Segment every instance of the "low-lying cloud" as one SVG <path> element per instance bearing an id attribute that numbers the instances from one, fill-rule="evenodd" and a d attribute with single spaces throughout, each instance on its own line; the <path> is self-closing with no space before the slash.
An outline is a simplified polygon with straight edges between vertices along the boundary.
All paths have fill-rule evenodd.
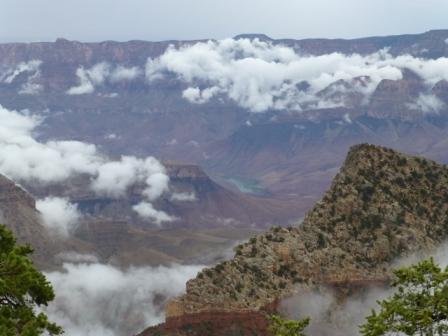
<path id="1" fill-rule="evenodd" d="M 171 195 L 170 199 L 173 201 L 186 202 L 192 202 L 197 200 L 196 195 L 194 192 L 175 192 Z"/>
<path id="2" fill-rule="evenodd" d="M 104 85 L 108 81 L 115 83 L 125 81 L 130 81 L 136 78 L 142 74 L 142 70 L 137 67 L 127 67 L 120 65 L 114 67 L 106 62 L 101 62 L 87 69 L 83 67 L 78 68 L 76 72 L 79 83 L 77 86 L 72 87 L 67 90 L 67 95 L 80 95 L 93 93 L 97 87 Z"/>
<path id="3" fill-rule="evenodd" d="M 27 74 L 26 81 L 21 86 L 18 93 L 24 95 L 35 95 L 41 93 L 44 87 L 39 83 L 40 75 L 41 77 L 40 67 L 43 61 L 37 60 L 30 60 L 32 61 L 18 63 L 20 64 L 3 72 L 0 76 L 0 83 L 11 84 L 22 74 Z"/>
<path id="4" fill-rule="evenodd" d="M 296 297 L 292 297 L 283 301 L 280 310 L 291 318 L 300 319 L 306 317 L 310 317 L 311 321 L 310 325 L 307 329 L 307 333 L 311 335 L 353 336 L 359 335 L 358 326 L 362 324 L 373 308 L 377 308 L 376 301 L 385 298 L 393 292 L 382 288 L 371 288 L 343 302 L 340 301 L 331 290 L 325 289 L 318 291 L 313 291 L 302 294 Z"/>
<path id="5" fill-rule="evenodd" d="M 169 187 L 169 178 L 162 164 L 154 157 L 140 158 L 125 156 L 117 160 L 111 160 L 98 152 L 95 145 L 77 141 L 54 141 L 40 142 L 33 137 L 33 133 L 42 121 L 40 117 L 31 114 L 8 110 L 0 106 L 0 150 L 2 154 L 0 158 L 0 172 L 14 180 L 44 184 L 59 183 L 72 177 L 80 175 L 88 175 L 91 180 L 91 189 L 97 193 L 120 198 L 132 184 L 141 183 L 144 187 L 143 192 L 144 202 L 148 204 L 160 197 Z M 159 211 L 154 221 L 159 224 L 171 217 Z M 53 202 L 41 203 L 41 207 L 46 204 L 57 205 L 52 198 Z M 143 216 L 148 219 L 152 216 Z M 49 223 L 49 227 L 55 226 Z"/>
<path id="6" fill-rule="evenodd" d="M 47 227 L 52 232 L 54 232 L 65 238 L 75 231 L 82 216 L 75 204 L 71 204 L 68 199 L 55 197 L 49 197 L 36 201 L 36 207 L 41 215 L 43 225 Z"/>
<path id="7" fill-rule="evenodd" d="M 17 65 L 17 66 L 6 71 L 0 76 L 0 82 L 5 82 L 3 83 L 9 84 L 13 83 L 16 78 L 23 73 L 27 73 L 34 74 L 39 72 L 39 69 L 42 63 L 42 61 L 38 60 L 32 60 L 28 62 L 22 62 Z"/>
<path id="8" fill-rule="evenodd" d="M 412 109 L 421 111 L 426 114 L 436 114 L 440 112 L 445 106 L 445 103 L 435 95 L 433 94 L 420 94 L 417 98 L 413 103 L 408 104 L 408 107 Z"/>
<path id="9" fill-rule="evenodd" d="M 430 90 L 439 80 L 448 80 L 448 58 L 443 57 L 435 60 L 418 58 L 408 55 L 394 57 L 384 50 L 365 56 L 356 54 L 348 55 L 337 53 L 316 56 L 302 55 L 288 47 L 258 40 L 238 39 L 224 39 L 226 40 L 202 42 L 177 48 L 172 46 L 157 59 L 148 59 L 146 67 L 146 77 L 149 82 L 154 82 L 168 76 L 173 76 L 190 86 L 183 91 L 183 97 L 193 103 L 202 104 L 217 96 L 223 96 L 240 106 L 254 112 L 262 112 L 270 110 L 292 110 L 299 111 L 313 108 L 342 106 L 343 101 L 318 97 L 318 93 L 333 83 L 343 82 L 349 85 L 339 85 L 333 89 L 339 88 L 342 94 L 347 91 L 362 93 L 365 104 L 381 80 L 398 80 L 403 78 L 402 70 L 406 68 L 419 75 Z"/>
<path id="10" fill-rule="evenodd" d="M 133 335 L 149 326 L 162 322 L 164 318 L 164 305 L 168 299 L 181 294 L 185 289 L 185 284 L 187 280 L 193 277 L 201 270 L 203 266 L 183 266 L 179 265 L 152 267 L 131 267 L 125 270 L 121 270 L 113 266 L 99 263 L 65 263 L 61 272 L 51 272 L 46 274 L 55 289 L 56 298 L 46 310 L 51 319 L 63 326 L 66 334 L 72 336 L 112 336 Z"/>
<path id="11" fill-rule="evenodd" d="M 145 218 L 147 218 L 153 220 L 156 224 L 160 226 L 163 222 L 170 222 L 176 220 L 177 218 L 169 215 L 162 211 L 158 210 L 156 210 L 152 204 L 148 202 L 141 202 L 133 206 L 133 210 L 138 213 L 140 217 Z"/>
<path id="12" fill-rule="evenodd" d="M 309 335 L 355 336 L 359 335 L 358 326 L 366 322 L 365 318 L 370 315 L 372 309 L 379 309 L 377 301 L 391 296 L 394 292 L 394 288 L 384 286 L 380 287 L 371 286 L 359 290 L 344 300 L 340 295 L 336 295 L 333 290 L 325 287 L 300 293 L 296 296 L 291 297 L 282 301 L 280 307 L 280 311 L 291 318 L 300 319 L 306 317 L 311 317 L 311 322 L 307 330 Z M 421 251 L 408 256 L 396 259 L 392 264 L 392 268 L 407 267 L 431 256 L 435 259 L 436 263 L 445 268 L 448 264 L 448 243 L 446 242 L 433 249 L 430 254 L 426 251 Z"/>

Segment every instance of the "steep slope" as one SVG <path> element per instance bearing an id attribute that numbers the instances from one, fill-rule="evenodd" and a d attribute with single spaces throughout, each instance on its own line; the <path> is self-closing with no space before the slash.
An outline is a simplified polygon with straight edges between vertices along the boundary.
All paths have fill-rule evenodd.
<path id="1" fill-rule="evenodd" d="M 129 154 L 141 156 L 153 155 L 157 158 L 199 164 L 217 181 L 250 180 L 275 198 L 294 199 L 293 209 L 302 217 L 328 187 L 350 145 L 363 142 L 373 143 L 448 163 L 446 136 L 448 132 L 448 88 L 446 80 L 426 79 L 406 68 L 401 69 L 402 77 L 384 79 L 374 88 L 374 73 L 357 74 L 353 77 L 334 81 L 315 94 L 320 104 L 304 107 L 301 113 L 286 111 L 269 111 L 253 114 L 224 95 L 202 104 L 194 104 L 183 98 L 183 91 L 190 85 L 173 75 L 168 75 L 162 80 L 150 84 L 145 78 L 147 58 L 155 59 L 163 54 L 170 45 L 186 47 L 198 41 L 175 41 L 149 42 L 143 41 L 87 43 L 59 39 L 55 42 L 0 44 L 0 103 L 5 107 L 18 110 L 27 109 L 44 115 L 45 119 L 38 131 L 40 139 L 72 139 L 88 141 L 101 147 L 107 154 L 118 155 Z M 448 57 L 448 30 L 439 30 L 413 35 L 376 37 L 348 40 L 336 39 L 276 40 L 259 34 L 241 35 L 235 38 L 259 39 L 277 45 L 288 45 L 300 55 L 320 55 L 334 53 L 367 55 L 387 49 L 392 56 L 402 55 L 415 57 L 417 61 L 437 62 L 437 57 Z M 79 95 L 68 95 L 69 89 L 85 82 L 76 74 L 83 69 L 92 82 L 99 81 L 92 92 Z M 109 75 L 124 66 L 128 71 L 121 81 L 115 81 Z M 298 84 L 297 95 L 305 94 L 310 84 L 305 80 Z M 34 62 L 41 61 L 39 68 L 25 70 Z M 200 89 L 204 83 L 191 83 Z M 37 92 L 23 92 L 34 87 Z M 372 91 L 370 96 L 365 96 L 365 90 Z"/>
<path id="2" fill-rule="evenodd" d="M 30 244 L 34 250 L 32 257 L 33 261 L 41 268 L 48 269 L 54 268 L 58 263 L 54 258 L 57 254 L 65 249 L 70 249 L 74 251 L 82 250 L 86 252 L 90 251 L 89 247 L 73 238 L 66 241 L 62 242 L 50 234 L 42 224 L 38 211 L 35 206 L 35 199 L 23 188 L 0 174 L 0 223 L 5 225 L 12 230 L 19 243 L 24 244 Z"/>
<path id="3" fill-rule="evenodd" d="M 167 323 L 164 327 L 167 335 L 177 335 L 178 328 L 170 329 L 170 322 L 184 326 L 192 315 L 198 327 L 206 323 L 207 318 L 201 320 L 200 316 L 212 312 L 238 312 L 245 313 L 260 311 L 275 304 L 276 300 L 320 286 L 366 286 L 372 283 L 387 283 L 391 264 L 397 258 L 418 251 L 428 251 L 448 237 L 448 167 L 421 158 L 406 156 L 386 148 L 370 145 L 358 145 L 351 149 L 341 169 L 323 198 L 308 214 L 300 227 L 274 228 L 264 234 L 254 237 L 248 242 L 236 248 L 236 256 L 232 260 L 221 263 L 213 268 L 205 270 L 187 283 L 186 295 L 172 301 L 167 307 Z M 156 335 L 157 328 L 148 330 L 144 335 Z M 184 331 L 178 335 L 196 335 Z M 208 321 L 213 326 L 213 318 Z"/>
<path id="4" fill-rule="evenodd" d="M 170 222 L 163 222 L 164 229 L 170 229 L 177 228 L 188 229 L 233 228 L 265 228 L 275 224 L 285 224 L 295 211 L 288 211 L 288 207 L 281 202 L 262 197 L 257 197 L 226 189 L 214 181 L 197 165 L 165 162 L 164 166 L 170 179 L 169 190 L 154 204 L 157 209 L 165 212 L 176 219 Z M 85 176 L 80 176 L 66 182 L 44 187 L 38 184 L 27 185 L 27 189 L 39 198 L 52 196 L 69 198 L 71 202 L 77 204 L 82 212 L 92 217 L 110 218 L 116 220 L 126 221 L 134 226 L 146 228 L 154 225 L 150 220 L 139 217 L 133 209 L 134 205 L 144 200 L 144 185 L 136 184 L 130 187 L 124 195 L 116 197 L 95 193 L 90 186 L 91 180 Z"/>
<path id="5" fill-rule="evenodd" d="M 83 175 L 63 183 L 47 186 L 31 184 L 26 187 L 39 199 L 49 196 L 66 198 L 77 205 L 83 217 L 73 235 L 75 239 L 91 247 L 90 251 L 104 262 L 113 262 L 122 265 L 153 265 L 177 263 L 207 263 L 219 260 L 224 252 L 239 242 L 273 224 L 286 224 L 289 218 L 294 217 L 294 212 L 287 203 L 228 190 L 210 179 L 200 167 L 193 165 L 165 162 L 166 171 L 170 178 L 170 190 L 154 203 L 155 208 L 176 219 L 170 222 L 164 222 L 158 225 L 151 220 L 140 217 L 132 207 L 144 199 L 144 186 L 138 184 L 129 188 L 127 192 L 119 197 L 112 197 L 96 193 L 90 189 L 90 180 Z"/>
<path id="6" fill-rule="evenodd" d="M 44 227 L 40 224 L 37 211 L 35 207 L 35 201 L 30 194 L 10 180 L 3 176 L 0 176 L 0 222 L 12 230 L 20 243 L 29 243 L 36 238 L 36 251 L 35 258 L 41 262 L 48 254 L 44 248 L 48 240 L 48 235 Z"/>

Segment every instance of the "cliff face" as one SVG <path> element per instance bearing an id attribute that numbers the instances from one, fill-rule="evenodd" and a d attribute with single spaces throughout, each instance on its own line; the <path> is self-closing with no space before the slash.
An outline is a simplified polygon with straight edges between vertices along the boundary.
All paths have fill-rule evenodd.
<path id="1" fill-rule="evenodd" d="M 22 43 L 0 44 L 0 103 L 10 109 L 28 109 L 45 115 L 45 120 L 38 131 L 42 139 L 75 139 L 94 143 L 112 155 L 153 155 L 158 158 L 192 162 L 205 167 L 210 174 L 223 180 L 234 178 L 254 180 L 274 197 L 293 200 L 295 213 L 291 218 L 303 216 L 328 187 L 350 146 L 357 143 L 370 142 L 428 157 L 448 163 L 445 136 L 448 126 L 448 86 L 444 80 L 429 87 L 427 82 L 409 70 L 403 69 L 403 79 L 382 81 L 367 101 L 364 90 L 375 82 L 368 74 L 331 83 L 317 94 L 319 100 L 332 101 L 345 107 L 308 106 L 311 110 L 299 114 L 267 113 L 254 115 L 228 99 L 212 99 L 206 104 L 192 104 L 181 97 L 188 84 L 171 76 L 149 84 L 144 75 L 146 62 L 163 54 L 170 45 L 185 46 L 197 41 L 179 41 L 147 42 L 143 41 L 88 43 L 60 39 L 50 43 Z M 448 56 L 448 30 L 413 35 L 378 37 L 349 40 L 310 39 L 306 40 L 276 40 L 260 35 L 244 35 L 237 38 L 257 38 L 279 45 L 288 45 L 302 55 L 320 55 L 336 52 L 348 55 L 355 53 L 366 55 L 387 48 L 391 55 L 410 55 L 427 60 Z M 102 63 L 110 64 L 110 72 L 121 66 L 137 71 L 135 79 L 119 81 L 105 79 L 91 94 L 75 95 L 66 94 L 68 90 L 83 83 L 77 74 L 77 70 L 93 71 L 92 67 Z M 22 72 L 12 79 L 5 82 L 7 75 L 32 61 L 41 62 L 38 70 Z M 311 85 L 305 80 L 297 85 L 300 92 L 306 92 Z M 35 85 L 36 92 L 28 94 Z M 428 111 L 422 112 L 422 103 Z"/>
<path id="2" fill-rule="evenodd" d="M 163 162 L 170 180 L 169 185 L 170 190 L 155 202 L 155 207 L 171 216 L 176 217 L 175 221 L 163 223 L 165 229 L 173 229 L 192 228 L 199 229 L 222 228 L 267 228 L 275 223 L 284 224 L 294 211 L 287 212 L 282 206 L 281 202 L 265 198 L 248 195 L 227 189 L 214 181 L 198 165 L 167 162 Z M 144 184 L 136 184 L 130 187 L 123 196 L 113 198 L 107 195 L 102 195 L 94 192 L 91 187 L 91 180 L 86 176 L 79 176 L 63 183 L 46 186 L 31 184 L 26 188 L 39 198 L 50 196 L 64 197 L 78 205 L 81 211 L 93 218 L 109 218 L 115 221 L 124 221 L 139 227 L 148 227 L 148 221 L 139 217 L 132 207 L 136 204 L 144 200 Z"/>
<path id="3" fill-rule="evenodd" d="M 49 264 L 54 248 L 50 238 L 46 230 L 40 223 L 38 212 L 35 207 L 35 200 L 30 194 L 17 184 L 5 177 L 0 175 L 0 223 L 5 225 L 11 229 L 21 244 L 31 243 L 35 251 L 33 258 L 40 266 L 45 266 Z"/>
<path id="4" fill-rule="evenodd" d="M 275 223 L 285 224 L 291 215 L 281 202 L 245 194 L 227 189 L 215 182 L 197 165 L 163 162 L 170 180 L 169 190 L 154 203 L 155 208 L 176 219 L 158 226 L 152 221 L 139 216 L 133 206 L 146 199 L 143 194 L 145 184 L 134 184 L 123 195 L 116 197 L 96 193 L 92 190 L 90 179 L 86 176 L 77 176 L 62 183 L 45 186 L 31 183 L 25 187 L 40 200 L 48 196 L 65 198 L 77 206 L 83 215 L 72 237 L 76 244 L 70 248 L 83 253 L 93 253 L 103 262 L 115 262 L 121 265 L 154 265 L 178 263 L 212 263 L 221 258 L 222 252 L 231 248 L 234 244 Z"/>
<path id="5" fill-rule="evenodd" d="M 206 269 L 187 283 L 186 295 L 172 301 L 167 308 L 167 321 L 203 312 L 234 312 L 259 311 L 281 298 L 320 286 L 341 286 L 362 287 L 372 283 L 387 283 L 391 263 L 397 258 L 417 251 L 430 250 L 448 236 L 448 188 L 448 171 L 447 167 L 425 159 L 403 155 L 386 148 L 370 145 L 359 145 L 351 148 L 343 166 L 324 196 L 307 215 L 300 227 L 274 228 L 263 234 L 252 238 L 249 242 L 237 247 L 234 259 L 219 264 L 213 268 Z"/>

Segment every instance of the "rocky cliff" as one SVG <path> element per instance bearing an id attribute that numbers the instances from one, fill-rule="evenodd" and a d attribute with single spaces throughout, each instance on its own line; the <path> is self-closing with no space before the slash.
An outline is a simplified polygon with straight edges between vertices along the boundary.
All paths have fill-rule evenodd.
<path id="1" fill-rule="evenodd" d="M 448 198 L 448 167 L 422 158 L 407 156 L 386 148 L 366 144 L 352 147 L 340 171 L 324 196 L 307 215 L 301 226 L 282 228 L 276 227 L 261 235 L 252 238 L 246 243 L 237 247 L 235 258 L 203 271 L 187 283 L 185 295 L 170 302 L 167 307 L 167 322 L 181 318 L 187 321 L 190 314 L 217 312 L 254 312 L 261 311 L 279 299 L 320 286 L 348 287 L 361 287 L 374 283 L 387 283 L 391 264 L 398 258 L 419 251 L 429 251 L 448 236 L 447 202 Z M 143 335 L 155 335 L 158 333 L 147 333 Z M 178 335 L 191 335 L 185 332 Z"/>
<path id="2" fill-rule="evenodd" d="M 226 189 L 214 181 L 197 165 L 168 162 L 163 162 L 170 179 L 169 190 L 153 205 L 157 209 L 176 219 L 158 226 L 151 220 L 140 217 L 132 207 L 145 199 L 143 192 L 145 187 L 142 183 L 131 186 L 123 195 L 116 197 L 96 193 L 92 190 L 90 178 L 83 176 L 78 176 L 64 182 L 45 186 L 29 183 L 26 187 L 36 198 L 41 199 L 49 196 L 65 198 L 77 206 L 82 216 L 72 237 L 77 243 L 75 251 L 95 254 L 101 262 L 116 262 L 121 265 L 155 265 L 177 263 L 209 263 L 221 258 L 221 254 L 232 247 L 235 243 L 245 239 L 267 227 L 276 223 L 286 224 L 291 215 L 283 203 Z M 29 241 L 34 244 L 39 242 Z"/>
<path id="3" fill-rule="evenodd" d="M 41 139 L 76 139 L 96 144 L 109 154 L 116 155 L 130 154 L 140 156 L 152 155 L 158 158 L 199 164 L 220 181 L 238 178 L 243 180 L 252 179 L 276 198 L 294 199 L 292 208 L 302 217 L 328 187 L 350 145 L 364 142 L 375 143 L 448 163 L 446 136 L 448 125 L 448 85 L 442 71 L 436 71 L 429 81 L 405 66 L 401 77 L 385 79 L 377 84 L 372 73 L 356 73 L 353 78 L 344 78 L 330 83 L 315 95 L 319 101 L 336 103 L 304 106 L 302 113 L 268 111 L 254 114 L 224 96 L 201 104 L 193 104 L 183 98 L 183 92 L 189 84 L 173 76 L 167 76 L 162 80 L 150 83 L 144 78 L 148 57 L 153 60 L 163 54 L 170 45 L 187 46 L 198 41 L 175 41 L 153 42 L 142 41 L 87 43 L 59 39 L 55 42 L 0 44 L 0 103 L 10 109 L 28 109 L 35 113 L 43 114 L 45 119 L 38 131 Z M 436 64 L 439 57 L 448 57 L 448 30 L 438 30 L 420 34 L 344 40 L 313 39 L 301 40 L 284 39 L 277 40 L 261 35 L 243 35 L 236 38 L 261 39 L 276 45 L 287 45 L 300 55 L 322 55 L 337 52 L 348 56 L 354 53 L 366 55 L 387 49 L 392 56 L 413 56 L 417 60 Z M 297 84 L 297 95 L 305 94 L 311 85 L 305 80 Z M 122 82 L 114 80 L 110 74 L 118 69 L 126 69 Z M 86 84 L 86 94 L 68 94 L 69 89 Z M 202 82 L 192 86 L 202 87 Z"/>
<path id="4" fill-rule="evenodd" d="M 5 225 L 11 229 L 21 244 L 31 244 L 35 250 L 33 258 L 40 266 L 46 266 L 50 264 L 55 247 L 46 229 L 41 224 L 39 217 L 38 211 L 36 210 L 34 198 L 23 188 L 7 178 L 0 175 L 0 223 Z"/>

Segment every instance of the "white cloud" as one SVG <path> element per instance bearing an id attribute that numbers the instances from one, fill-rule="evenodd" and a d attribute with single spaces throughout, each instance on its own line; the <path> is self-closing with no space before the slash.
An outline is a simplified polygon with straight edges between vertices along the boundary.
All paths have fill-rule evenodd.
<path id="1" fill-rule="evenodd" d="M 55 289 L 56 298 L 46 310 L 51 320 L 55 321 L 63 326 L 66 334 L 72 336 L 111 336 L 134 335 L 151 325 L 162 322 L 164 318 L 164 304 L 167 299 L 180 295 L 185 290 L 185 282 L 196 275 L 203 266 L 187 266 L 173 265 L 169 267 L 132 267 L 126 270 L 121 270 L 113 266 L 96 263 L 87 263 L 79 264 L 65 263 L 62 272 L 51 272 L 46 274 Z"/>
<path id="2" fill-rule="evenodd" d="M 39 69 L 42 63 L 42 61 L 38 60 L 32 60 L 28 62 L 22 62 L 17 65 L 14 69 L 11 69 L 5 73 L 0 77 L 0 81 L 2 81 L 7 84 L 11 84 L 19 75 L 25 72 L 30 73 L 36 74 L 39 73 Z"/>
<path id="3" fill-rule="evenodd" d="M 42 92 L 43 91 L 43 87 L 41 84 L 35 83 L 28 81 L 27 83 L 23 84 L 21 88 L 18 93 L 22 95 L 36 95 Z"/>
<path id="4" fill-rule="evenodd" d="M 83 254 L 72 251 L 66 251 L 68 252 L 63 252 L 56 255 L 56 259 L 69 263 L 96 263 L 99 261 L 97 257 L 93 255 L 89 254 Z"/>
<path id="5" fill-rule="evenodd" d="M 441 109 L 443 109 L 445 105 L 443 101 L 441 101 L 438 97 L 433 94 L 420 94 L 418 98 L 412 103 L 408 104 L 408 107 L 415 110 L 419 110 L 426 114 L 431 114 L 431 113 L 435 114 L 439 113 Z"/>
<path id="6" fill-rule="evenodd" d="M 127 156 L 113 162 L 99 153 L 94 145 L 76 141 L 56 141 L 40 142 L 35 140 L 32 133 L 38 125 L 42 122 L 41 118 L 29 114 L 10 111 L 0 106 L 0 150 L 2 154 L 0 158 L 0 173 L 6 175 L 14 180 L 47 184 L 60 182 L 77 175 L 84 174 L 90 176 L 92 182 L 91 187 L 94 192 L 118 197 L 124 193 L 128 187 L 135 183 L 140 183 L 144 186 L 143 195 L 145 202 L 151 202 L 155 200 L 168 190 L 169 178 L 162 164 L 153 157 L 139 158 Z M 154 218 L 158 225 L 163 216 L 154 209 L 154 216 L 144 216 L 148 218 Z"/>
<path id="7" fill-rule="evenodd" d="M 111 74 L 110 77 L 111 82 L 115 82 L 128 81 L 132 80 L 136 78 L 142 74 L 142 70 L 136 66 L 132 67 L 126 67 L 119 65 L 121 66 L 117 66 Z"/>
<path id="8" fill-rule="evenodd" d="M 81 217 L 76 205 L 70 203 L 68 199 L 53 197 L 49 197 L 36 201 L 36 208 L 41 214 L 42 221 L 45 227 L 47 227 L 50 231 L 63 237 L 67 237 L 72 233 L 73 233 L 77 226 Z"/>
<path id="9" fill-rule="evenodd" d="M 192 103 L 200 104 L 208 102 L 212 97 L 219 93 L 220 89 L 217 87 L 212 87 L 201 90 L 197 87 L 190 87 L 183 91 L 182 96 L 186 99 Z"/>
<path id="10" fill-rule="evenodd" d="M 197 200 L 196 196 L 194 192 L 176 192 L 171 195 L 170 199 L 174 201 L 186 202 L 190 202 L 195 201 Z"/>
<path id="11" fill-rule="evenodd" d="M 110 73 L 110 64 L 103 62 L 95 65 L 89 69 L 86 69 L 83 67 L 77 69 L 76 74 L 79 80 L 79 85 L 71 88 L 67 92 L 67 94 L 72 95 L 76 95 L 89 94 L 94 92 L 95 86 L 102 85 Z"/>
<path id="12" fill-rule="evenodd" d="M 107 81 L 114 83 L 124 81 L 130 81 L 138 77 L 143 71 L 137 67 L 126 67 L 119 65 L 114 68 L 108 63 L 104 62 L 101 62 L 88 69 L 81 67 L 77 69 L 76 73 L 79 82 L 78 86 L 72 87 L 67 91 L 67 95 L 75 95 L 90 94 L 94 92 L 96 87 L 103 85 Z"/>
<path id="13" fill-rule="evenodd" d="M 328 288 L 320 287 L 319 291 L 307 291 L 283 300 L 280 305 L 280 311 L 292 318 L 298 319 L 299 318 L 310 317 L 311 321 L 310 325 L 307 329 L 307 334 L 314 335 L 355 336 L 359 335 L 358 326 L 365 322 L 366 316 L 370 315 L 372 309 L 379 309 L 377 301 L 389 297 L 395 292 L 395 288 L 376 287 L 372 285 L 342 301 Z M 405 257 L 396 259 L 391 265 L 393 269 L 409 266 L 429 257 L 432 256 L 439 265 L 446 267 L 448 263 L 448 243 L 444 242 L 431 251 L 426 250 L 410 254 L 411 255 Z"/>
<path id="14" fill-rule="evenodd" d="M 285 109 L 300 110 L 307 104 L 317 102 L 315 94 L 337 80 L 348 80 L 361 76 L 370 76 L 373 84 L 369 87 L 357 89 L 371 92 L 381 79 L 400 79 L 402 75 L 399 69 L 378 62 L 387 56 L 384 52 L 365 57 L 358 55 L 348 56 L 336 53 L 322 56 L 300 56 L 293 49 L 256 40 L 239 40 L 227 39 L 219 41 L 210 41 L 176 49 L 172 46 L 160 57 L 154 60 L 149 59 L 146 68 L 146 76 L 149 81 L 157 80 L 168 74 L 173 74 L 192 86 L 183 92 L 183 96 L 191 102 L 203 103 L 218 93 L 224 94 L 239 105 L 254 112 L 261 112 L 271 109 Z M 305 80 L 310 83 L 309 91 L 298 90 L 297 85 Z M 200 91 L 198 84 L 205 88 Z"/>
<path id="15" fill-rule="evenodd" d="M 150 157 L 143 160 L 133 157 L 125 156 L 119 161 L 114 161 L 105 163 L 98 167 L 98 173 L 92 184 L 93 189 L 101 193 L 114 196 L 121 196 L 126 192 L 127 188 L 136 183 L 142 181 L 147 182 L 147 188 L 145 192 L 151 200 L 158 198 L 163 192 L 167 190 L 168 178 L 164 171 L 164 167 L 155 159 Z"/>
<path id="16" fill-rule="evenodd" d="M 344 114 L 343 118 L 346 123 L 351 124 L 352 124 L 352 120 L 351 119 L 350 114 L 346 113 L 347 114 Z"/>
<path id="17" fill-rule="evenodd" d="M 67 92 L 68 95 L 77 95 L 88 94 L 93 93 L 95 88 L 93 84 L 88 77 L 88 76 L 84 68 L 81 68 L 77 69 L 76 74 L 79 80 L 79 85 L 74 87 L 71 87 Z"/>
<path id="18" fill-rule="evenodd" d="M 307 317 L 311 318 L 310 326 L 307 329 L 307 333 L 311 335 L 355 336 L 359 335 L 358 326 L 364 322 L 366 316 L 370 314 L 372 308 L 377 308 L 376 301 L 386 297 L 392 292 L 382 289 L 372 287 L 367 289 L 358 296 L 350 297 L 345 301 L 341 302 L 335 297 L 334 293 L 324 288 L 318 292 L 307 292 L 294 296 L 283 301 L 280 306 L 280 310 L 287 315 L 292 318 L 298 319 Z"/>
<path id="19" fill-rule="evenodd" d="M 333 83 L 344 81 L 348 86 L 341 85 L 332 89 L 343 93 L 358 92 L 364 95 L 366 102 L 382 79 L 397 80 L 402 79 L 402 69 L 407 68 L 419 75 L 429 88 L 442 79 L 448 80 L 448 58 L 443 57 L 435 60 L 422 59 L 407 55 L 393 57 L 384 50 L 366 56 L 335 53 L 318 56 L 300 55 L 291 48 L 257 40 L 238 39 L 240 40 L 226 39 L 225 40 L 203 42 L 177 48 L 171 47 L 157 59 L 148 59 L 146 67 L 146 79 L 151 82 L 167 76 L 174 76 L 190 86 L 182 92 L 183 97 L 193 103 L 203 104 L 217 94 L 224 95 L 240 106 L 254 112 L 263 112 L 269 110 L 294 110 L 299 111 L 305 109 L 332 107 L 344 105 L 344 101 L 331 99 L 327 101 L 325 97 L 317 97 L 318 93 Z M 301 88 L 301 83 L 308 83 L 308 88 Z"/>
<path id="20" fill-rule="evenodd" d="M 162 211 L 158 210 L 155 209 L 151 203 L 145 202 L 141 202 L 133 206 L 133 210 L 137 212 L 140 217 L 150 219 L 156 223 L 157 225 L 161 225 L 164 222 L 170 222 L 176 220 L 177 218 L 169 215 Z"/>

